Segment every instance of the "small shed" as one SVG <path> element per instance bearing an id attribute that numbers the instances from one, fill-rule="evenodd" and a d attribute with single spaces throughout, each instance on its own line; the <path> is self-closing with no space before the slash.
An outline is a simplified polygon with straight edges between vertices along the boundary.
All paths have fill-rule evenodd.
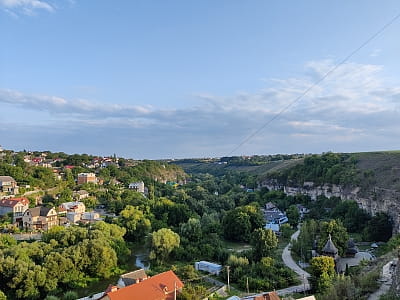
<path id="1" fill-rule="evenodd" d="M 195 262 L 195 269 L 198 270 L 207 272 L 212 274 L 219 275 L 222 269 L 222 266 L 218 264 L 205 261 L 198 261 L 200 262 Z"/>

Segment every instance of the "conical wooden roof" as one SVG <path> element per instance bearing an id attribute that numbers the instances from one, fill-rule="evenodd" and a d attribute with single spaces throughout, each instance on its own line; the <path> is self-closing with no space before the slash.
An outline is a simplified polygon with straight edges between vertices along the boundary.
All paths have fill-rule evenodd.
<path id="1" fill-rule="evenodd" d="M 329 233 L 329 238 L 327 242 L 322 250 L 322 252 L 327 253 L 335 254 L 335 256 L 338 252 L 338 250 L 332 241 L 331 236 Z"/>

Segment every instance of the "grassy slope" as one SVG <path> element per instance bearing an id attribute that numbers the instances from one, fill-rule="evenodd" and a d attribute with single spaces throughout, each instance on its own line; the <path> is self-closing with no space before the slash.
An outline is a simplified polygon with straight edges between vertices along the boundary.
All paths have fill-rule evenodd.
<path id="1" fill-rule="evenodd" d="M 355 153 L 354 155 L 357 160 L 357 168 L 363 171 L 372 171 L 373 175 L 372 177 L 374 185 L 383 188 L 391 189 L 400 190 L 400 151 L 384 151 L 382 152 L 373 152 Z"/>
<path id="2" fill-rule="evenodd" d="M 272 172 L 291 167 L 302 162 L 304 159 L 292 159 L 294 160 L 275 161 L 266 163 L 266 164 L 254 166 L 243 166 L 227 165 L 223 164 L 202 162 L 194 163 L 174 163 L 176 164 L 184 169 L 188 173 L 205 173 L 216 174 L 220 175 L 230 171 L 246 172 L 250 173 L 254 175 L 263 175 Z"/>
<path id="3" fill-rule="evenodd" d="M 351 153 L 352 156 L 356 158 L 357 162 L 356 166 L 359 171 L 361 185 L 370 186 L 377 186 L 381 188 L 400 190 L 400 151 L 381 151 L 377 152 L 369 152 Z M 270 173 L 290 168 L 303 162 L 303 159 L 294 159 L 290 160 L 278 161 L 269 162 L 265 164 L 256 166 L 238 166 L 206 162 L 188 163 L 176 163 L 180 166 L 188 173 L 208 173 L 216 175 L 222 175 L 229 171 L 249 172 L 254 175 L 259 175 L 260 178 L 266 178 Z"/>

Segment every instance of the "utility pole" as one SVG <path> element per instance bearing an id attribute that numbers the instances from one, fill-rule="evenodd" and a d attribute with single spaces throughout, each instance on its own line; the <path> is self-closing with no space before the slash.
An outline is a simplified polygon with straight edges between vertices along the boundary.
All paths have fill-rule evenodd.
<path id="1" fill-rule="evenodd" d="M 176 300 L 177 292 L 176 294 L 177 288 L 176 281 L 174 281 L 174 300 Z"/>
<path id="2" fill-rule="evenodd" d="M 227 283 L 228 291 L 230 291 L 230 279 L 229 281 L 230 277 L 229 279 L 230 266 L 227 266 Z"/>
<path id="3" fill-rule="evenodd" d="M 249 295 L 249 288 L 248 277 L 246 277 L 246 284 L 247 292 Z"/>
<path id="4" fill-rule="evenodd" d="M 306 293 L 306 288 L 305 279 L 305 275 L 303 272 L 303 282 L 304 288 L 303 292 L 304 290 L 304 296 Z"/>

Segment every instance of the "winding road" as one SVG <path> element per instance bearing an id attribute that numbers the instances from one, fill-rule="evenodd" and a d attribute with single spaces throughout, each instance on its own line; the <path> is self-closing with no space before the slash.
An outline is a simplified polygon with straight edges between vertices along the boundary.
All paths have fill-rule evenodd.
<path id="1" fill-rule="evenodd" d="M 311 277 L 309 273 L 305 271 L 296 264 L 291 255 L 290 250 L 291 243 L 289 241 L 289 243 L 284 249 L 282 253 L 282 259 L 285 265 L 299 275 L 299 279 L 301 280 L 301 284 L 296 286 L 292 286 L 284 289 L 279 290 L 276 292 L 280 295 L 284 295 L 297 292 L 302 292 L 310 290 L 310 285 L 308 281 L 308 277 Z M 298 230 L 291 236 L 291 240 L 297 240 L 297 238 L 300 232 L 300 230 Z"/>

